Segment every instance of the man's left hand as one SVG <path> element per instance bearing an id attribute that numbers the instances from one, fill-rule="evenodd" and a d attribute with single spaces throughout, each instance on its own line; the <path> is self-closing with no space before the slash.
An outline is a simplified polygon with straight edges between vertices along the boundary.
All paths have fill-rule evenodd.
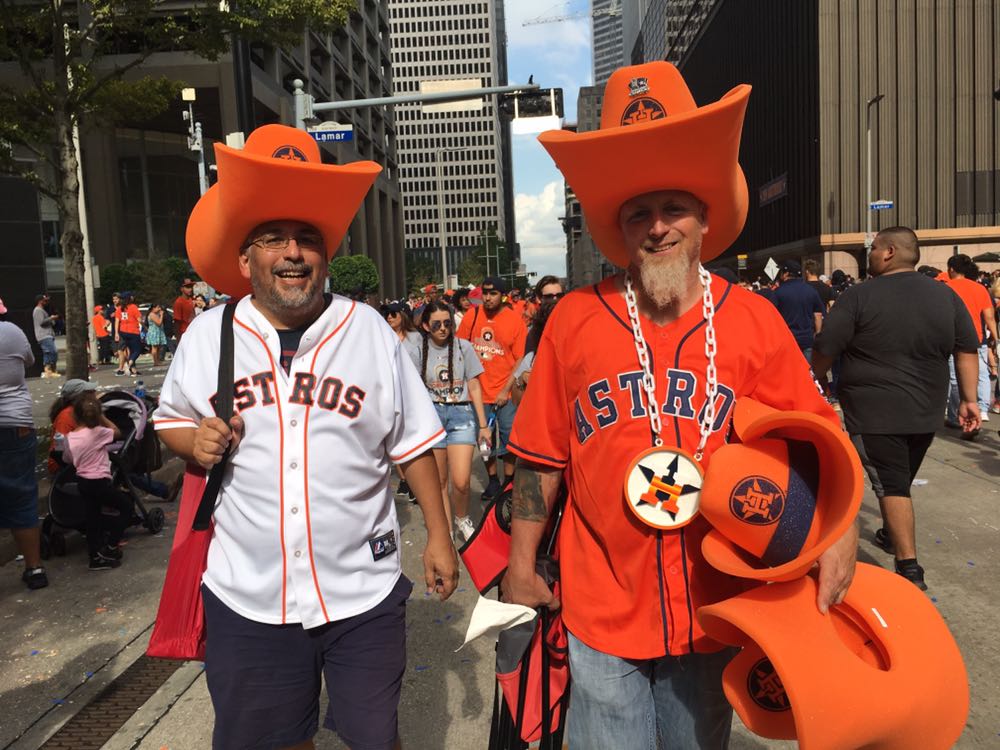
<path id="1" fill-rule="evenodd" d="M 441 601 L 448 599 L 457 587 L 459 572 L 456 550 L 449 535 L 442 535 L 440 539 L 429 538 L 423 556 L 425 579 L 428 594 L 434 592 L 438 594 Z"/>
<path id="2" fill-rule="evenodd" d="M 830 606 L 842 602 L 852 582 L 855 570 L 859 534 L 857 521 L 850 526 L 842 537 L 838 540 L 819 557 L 819 580 L 817 604 L 821 613 L 826 614 Z"/>

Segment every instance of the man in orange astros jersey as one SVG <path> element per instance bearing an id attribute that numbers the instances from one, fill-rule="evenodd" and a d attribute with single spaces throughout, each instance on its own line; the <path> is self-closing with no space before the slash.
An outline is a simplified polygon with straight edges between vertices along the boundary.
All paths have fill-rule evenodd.
<path id="1" fill-rule="evenodd" d="M 574 748 L 723 748 L 728 742 L 732 712 L 721 691 L 721 671 L 733 654 L 706 636 L 694 616 L 698 607 L 742 592 L 747 583 L 711 568 L 702 557 L 701 542 L 709 527 L 690 502 L 725 435 L 736 399 L 748 396 L 774 408 L 806 410 L 840 424 L 812 379 L 806 361 L 777 311 L 766 300 L 705 271 L 700 264 L 722 254 L 742 231 L 748 205 L 746 182 L 738 163 L 740 132 L 751 87 L 739 85 L 717 102 L 698 108 L 679 72 L 669 63 L 657 62 L 617 70 L 607 82 L 599 132 L 548 131 L 539 137 L 578 197 L 598 248 L 625 272 L 565 296 L 552 314 L 539 345 L 531 379 L 508 445 L 519 460 L 514 489 L 511 558 L 502 588 L 505 601 L 561 608 L 568 631 L 572 691 L 568 724 L 569 745 Z M 823 612 L 843 599 L 853 575 L 858 531 L 853 527 L 820 558 L 818 608 Z M 569 488 L 559 538 L 562 602 L 556 601 L 535 570 L 535 554 L 561 480 Z M 640 469 L 648 480 L 636 496 L 626 495 L 624 479 Z"/>

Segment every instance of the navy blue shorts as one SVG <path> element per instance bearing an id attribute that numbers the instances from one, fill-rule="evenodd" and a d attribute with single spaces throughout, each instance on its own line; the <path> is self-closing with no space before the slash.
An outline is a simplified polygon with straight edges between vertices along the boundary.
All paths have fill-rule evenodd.
<path id="1" fill-rule="evenodd" d="M 390 750 L 398 739 L 397 716 L 401 684 L 406 664 L 405 635 L 405 606 L 413 584 L 403 575 L 388 596 L 368 612 L 307 630 L 298 624 L 272 625 L 249 620 L 232 611 L 206 588 L 202 588 L 206 622 L 206 677 L 215 712 L 213 750 L 276 750 L 307 741 L 317 733 L 321 680 L 325 678 L 329 701 L 324 726 L 336 732 L 352 750 Z"/>
<path id="2" fill-rule="evenodd" d="M 18 530 L 34 528 L 38 526 L 39 511 L 38 488 L 35 472 L 37 441 L 35 428 L 29 427 L 0 427 L 0 527 Z"/>

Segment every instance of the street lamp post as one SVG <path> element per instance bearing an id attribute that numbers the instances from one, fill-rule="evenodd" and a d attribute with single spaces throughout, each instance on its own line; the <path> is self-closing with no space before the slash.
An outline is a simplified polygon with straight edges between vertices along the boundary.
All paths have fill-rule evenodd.
<path id="1" fill-rule="evenodd" d="M 202 137 L 202 127 L 200 122 L 194 122 L 193 103 L 196 99 L 196 90 L 192 88 L 184 88 L 182 92 L 182 100 L 187 102 L 188 108 L 183 114 L 183 118 L 188 124 L 188 147 L 190 151 L 198 153 L 199 186 L 200 194 L 204 195 L 208 188 Z"/>
<path id="2" fill-rule="evenodd" d="M 867 159 L 867 200 L 865 208 L 866 212 L 866 232 L 865 239 L 866 259 L 871 250 L 873 239 L 873 221 L 871 203 L 873 202 L 872 151 L 871 112 L 872 106 L 878 104 L 885 96 L 880 93 L 868 100 L 866 108 Z"/>
<path id="3" fill-rule="evenodd" d="M 441 246 L 441 259 L 442 267 L 443 291 L 447 291 L 449 287 L 448 280 L 447 238 L 443 185 L 443 155 L 447 152 L 465 151 L 465 148 L 459 147 L 455 148 L 440 148 L 436 150 L 436 186 L 438 213 L 438 221 L 439 239 Z"/>

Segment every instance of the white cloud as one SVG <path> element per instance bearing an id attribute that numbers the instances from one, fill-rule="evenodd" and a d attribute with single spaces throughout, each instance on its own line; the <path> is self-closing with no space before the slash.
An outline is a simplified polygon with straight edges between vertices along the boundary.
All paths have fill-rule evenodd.
<path id="1" fill-rule="evenodd" d="M 564 184 L 562 180 L 555 180 L 545 184 L 541 191 L 535 194 L 518 193 L 515 198 L 517 240 L 520 245 L 522 262 L 527 265 L 528 270 L 542 275 L 549 274 L 565 276 L 566 240 L 559 217 L 565 215 Z"/>
<path id="2" fill-rule="evenodd" d="M 509 59 L 531 59 L 537 81 L 546 84 L 540 73 L 562 68 L 575 68 L 581 65 L 586 69 L 590 67 L 591 44 L 591 30 L 589 17 L 524 26 L 523 22 L 543 17 L 563 16 L 589 10 L 589 2 L 559 3 L 551 5 L 533 0 L 508 0 L 505 4 L 506 25 Z M 576 85 L 586 85 L 589 81 L 581 81 Z"/>

